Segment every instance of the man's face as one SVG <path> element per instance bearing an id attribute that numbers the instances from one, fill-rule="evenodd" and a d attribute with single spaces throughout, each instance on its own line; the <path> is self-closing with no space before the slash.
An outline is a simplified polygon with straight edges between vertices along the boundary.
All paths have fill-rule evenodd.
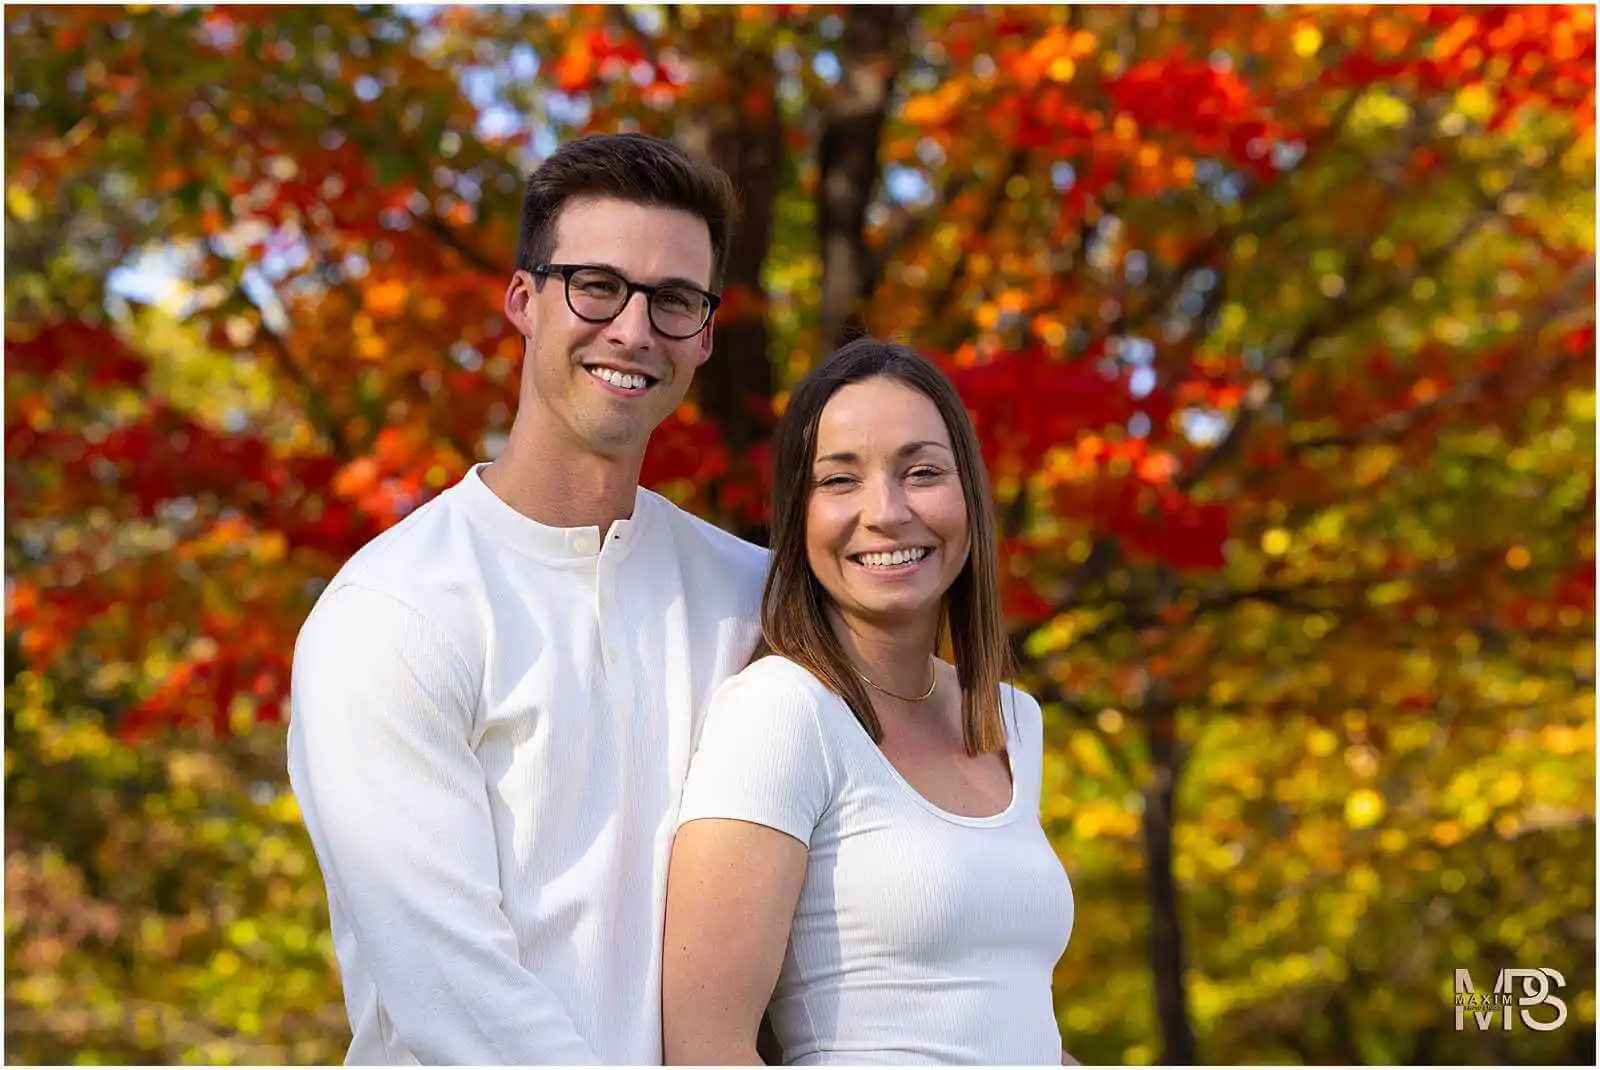
<path id="1" fill-rule="evenodd" d="M 537 407 L 531 418 L 580 452 L 616 459 L 642 455 L 652 430 L 682 402 L 696 369 L 710 357 L 711 325 L 690 339 L 667 338 L 651 324 L 646 294 L 633 293 L 621 313 L 607 323 L 586 322 L 569 307 L 565 278 L 556 273 L 539 280 L 519 271 L 507 289 L 506 315 L 526 339 L 522 408 Z M 689 212 L 604 198 L 568 200 L 557 217 L 551 263 L 602 266 L 632 282 L 653 285 L 673 281 L 711 291 L 713 254 L 706 222 Z"/>

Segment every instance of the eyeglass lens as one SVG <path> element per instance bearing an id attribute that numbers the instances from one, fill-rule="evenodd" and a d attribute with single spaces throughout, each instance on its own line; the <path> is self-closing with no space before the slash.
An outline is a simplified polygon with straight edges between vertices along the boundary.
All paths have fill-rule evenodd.
<path id="1" fill-rule="evenodd" d="M 602 269 L 584 268 L 571 273 L 567 281 L 567 298 L 574 312 L 581 317 L 598 321 L 611 319 L 620 313 L 630 295 L 625 281 L 613 273 Z M 649 297 L 649 315 L 654 326 L 664 334 L 673 337 L 687 337 L 696 333 L 704 326 L 709 314 L 709 302 L 703 294 L 691 289 L 676 287 L 663 287 Z"/>

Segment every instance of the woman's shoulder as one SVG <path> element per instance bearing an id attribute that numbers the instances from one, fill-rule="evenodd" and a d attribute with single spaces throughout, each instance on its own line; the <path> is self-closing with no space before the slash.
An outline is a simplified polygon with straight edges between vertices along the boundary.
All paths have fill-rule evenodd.
<path id="1" fill-rule="evenodd" d="M 837 737 L 856 722 L 842 699 L 805 666 L 779 654 L 766 654 L 724 680 L 710 700 L 709 717 L 715 720 L 734 717 L 793 733 L 805 725 L 810 735 L 832 747 L 837 744 Z"/>
<path id="2" fill-rule="evenodd" d="M 1042 708 L 1038 700 L 1028 691 L 1012 683 L 1003 681 L 1000 685 L 1000 705 L 1002 717 L 1007 723 L 1008 732 L 1017 732 L 1025 739 L 1034 739 L 1042 736 Z"/>
<path id="3" fill-rule="evenodd" d="M 1025 689 L 1007 681 L 1002 681 L 1000 685 L 1002 708 L 1030 709 L 1036 713 L 1041 709 L 1038 699 Z"/>
<path id="4" fill-rule="evenodd" d="M 780 709 L 815 716 L 833 697 L 828 688 L 803 666 L 781 655 L 769 654 L 754 661 L 722 682 L 713 694 L 712 706 L 735 704 L 742 708 Z"/>
<path id="5" fill-rule="evenodd" d="M 795 694 L 821 699 L 833 693 L 803 665 L 779 654 L 767 654 L 756 659 L 723 682 L 723 688 L 754 689 L 776 693 Z"/>

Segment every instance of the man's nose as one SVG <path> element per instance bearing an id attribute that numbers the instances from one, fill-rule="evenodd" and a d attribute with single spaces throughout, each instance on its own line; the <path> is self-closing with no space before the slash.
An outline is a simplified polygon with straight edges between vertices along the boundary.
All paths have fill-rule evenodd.
<path id="1" fill-rule="evenodd" d="M 613 344 L 631 351 L 649 349 L 653 340 L 653 329 L 649 317 L 648 296 L 640 291 L 630 294 L 622 310 L 607 326 L 606 337 Z"/>

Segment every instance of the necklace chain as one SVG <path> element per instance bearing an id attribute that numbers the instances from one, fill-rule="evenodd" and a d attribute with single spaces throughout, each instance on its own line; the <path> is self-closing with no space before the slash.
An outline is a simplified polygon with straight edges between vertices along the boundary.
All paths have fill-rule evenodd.
<path id="1" fill-rule="evenodd" d="M 858 670 L 855 670 L 858 677 L 870 687 L 884 694 L 904 702 L 919 703 L 925 701 L 930 698 L 936 689 L 938 674 L 931 655 L 930 656 L 931 681 L 927 689 L 922 695 L 915 697 L 902 696 L 880 686 Z"/>

